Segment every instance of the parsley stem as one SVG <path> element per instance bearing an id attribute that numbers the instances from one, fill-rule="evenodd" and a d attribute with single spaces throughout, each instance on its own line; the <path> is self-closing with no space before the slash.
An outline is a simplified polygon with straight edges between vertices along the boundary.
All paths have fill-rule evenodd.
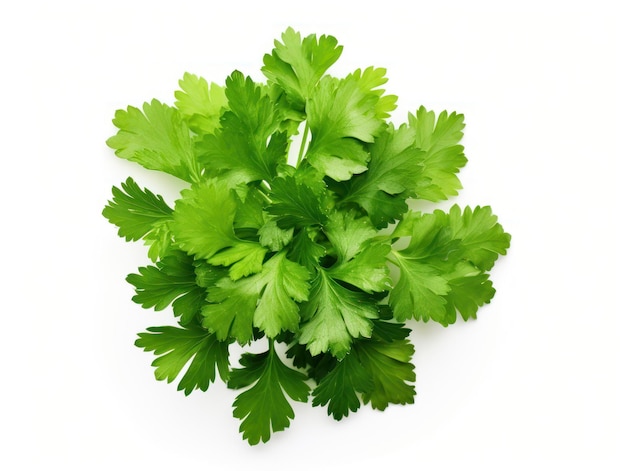
<path id="1" fill-rule="evenodd" d="M 302 141 L 300 147 L 298 158 L 296 165 L 297 168 L 300 164 L 303 158 L 304 152 L 308 137 L 309 129 L 308 121 L 305 122 L 305 127 L 303 132 Z"/>
<path id="2" fill-rule="evenodd" d="M 271 203 L 272 201 L 269 195 L 271 191 L 271 188 L 267 182 L 263 180 L 257 187 L 259 195 L 264 198 L 266 202 Z"/>
<path id="3" fill-rule="evenodd" d="M 267 182 L 268 181 L 262 180 L 259 186 L 259 187 L 265 194 L 269 194 L 270 191 L 271 193 L 271 188 Z"/>
<path id="4" fill-rule="evenodd" d="M 392 248 L 389 253 L 386 259 L 391 263 L 396 266 L 399 267 L 401 266 L 400 258 L 401 256 L 398 251 Z"/>
<path id="5" fill-rule="evenodd" d="M 202 171 L 197 165 L 189 165 L 189 172 L 193 183 L 199 183 L 202 179 L 201 177 Z"/>

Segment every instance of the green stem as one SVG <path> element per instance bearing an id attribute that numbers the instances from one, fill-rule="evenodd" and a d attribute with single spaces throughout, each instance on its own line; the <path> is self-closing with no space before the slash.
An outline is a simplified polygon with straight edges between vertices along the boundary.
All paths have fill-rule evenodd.
<path id="1" fill-rule="evenodd" d="M 298 167 L 303 159 L 305 147 L 307 142 L 309 130 L 308 120 L 306 123 L 305 121 L 305 128 L 304 128 L 302 140 L 296 165 L 296 167 Z"/>
<path id="2" fill-rule="evenodd" d="M 400 260 L 401 256 L 398 251 L 392 248 L 389 253 L 387 257 L 386 256 L 387 261 L 398 267 L 401 267 L 401 264 Z"/>
<path id="3" fill-rule="evenodd" d="M 271 191 L 271 189 L 269 185 L 266 181 L 262 181 L 259 185 L 258 183 L 257 188 L 260 195 L 264 198 L 267 203 L 272 203 L 272 201 L 269 195 Z"/>
<path id="4" fill-rule="evenodd" d="M 196 165 L 192 164 L 187 168 L 189 168 L 190 176 L 193 181 L 193 183 L 200 183 L 202 180 L 202 176 L 201 178 L 202 170 Z"/>
<path id="5" fill-rule="evenodd" d="M 267 182 L 268 181 L 262 180 L 259 186 L 259 189 L 265 193 L 267 196 L 271 192 L 271 188 Z"/>

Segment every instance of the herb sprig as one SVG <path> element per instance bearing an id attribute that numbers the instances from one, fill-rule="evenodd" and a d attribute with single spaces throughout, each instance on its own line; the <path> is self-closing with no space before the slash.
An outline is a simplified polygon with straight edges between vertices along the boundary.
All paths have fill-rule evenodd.
<path id="1" fill-rule="evenodd" d="M 445 326 L 475 317 L 480 306 L 490 302 L 495 292 L 488 274 L 499 255 L 505 255 L 511 241 L 488 206 L 422 213 L 409 210 L 408 199 L 439 201 L 456 195 L 461 186 L 457 174 L 467 161 L 461 141 L 464 125 L 463 114 L 427 111 L 423 106 L 397 127 L 388 121 L 398 98 L 384 93 L 386 69 L 369 67 L 339 78 L 326 74 L 343 50 L 333 36 L 302 36 L 289 27 L 262 62 L 266 83 L 258 83 L 236 70 L 220 86 L 188 73 L 180 80 L 173 107 L 155 100 L 116 112 L 113 122 L 119 131 L 106 142 L 120 157 L 174 176 L 190 184 L 172 205 L 129 178 L 118 187 L 102 213 L 127 241 L 145 241 L 151 263 L 126 278 L 137 290 L 133 300 L 145 308 L 164 309 L 170 306 L 179 325 L 152 327 L 139 335 L 135 345 L 158 356 L 153 363 L 157 380 L 178 381 L 178 389 L 188 394 L 197 389 L 205 391 L 218 377 L 240 393 L 234 403 L 234 416 L 241 420 L 240 430 L 251 445 L 268 441 L 272 432 L 286 429 L 294 417 L 291 401 L 311 401 L 339 421 L 366 404 L 383 411 L 389 404 L 413 404 L 415 373 L 411 360 L 414 350 L 405 321 L 435 321 Z M 229 347 L 235 342 L 245 348 L 255 341 L 267 341 L 267 351 L 243 354 L 234 368 Z M 290 148 L 297 134 L 303 135 L 296 162 L 288 162 Z"/>

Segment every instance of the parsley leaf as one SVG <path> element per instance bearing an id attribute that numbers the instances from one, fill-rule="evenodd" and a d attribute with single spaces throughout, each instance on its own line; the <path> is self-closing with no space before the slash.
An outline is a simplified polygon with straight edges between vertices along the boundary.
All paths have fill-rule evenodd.
<path id="1" fill-rule="evenodd" d="M 124 110 L 117 110 L 113 124 L 120 129 L 117 134 L 107 140 L 107 145 L 114 149 L 117 156 L 141 164 L 144 168 L 166 172 L 188 182 L 195 182 L 200 181 L 200 168 L 195 158 L 192 139 L 189 133 L 189 129 L 178 110 L 162 103 L 155 99 L 148 103 L 144 103 L 142 110 L 131 106 Z"/>
<path id="2" fill-rule="evenodd" d="M 319 198 L 313 190 L 305 184 L 297 182 L 294 177 L 276 178 L 272 183 L 272 189 L 270 195 L 272 202 L 267 209 L 269 213 L 275 216 L 275 220 L 278 226 L 284 229 L 320 225 L 326 222 L 327 216 L 321 206 Z"/>
<path id="3" fill-rule="evenodd" d="M 300 34 L 289 27 L 282 35 L 283 42 L 275 41 L 275 47 L 271 54 L 266 54 L 263 59 L 264 65 L 262 71 L 270 81 L 276 82 L 285 92 L 288 98 L 298 107 L 304 108 L 304 104 L 314 91 L 317 83 L 332 64 L 337 61 L 342 51 L 335 37 L 323 35 L 319 39 L 314 35 L 310 35 L 302 39 Z"/>
<path id="4" fill-rule="evenodd" d="M 335 356 L 341 358 L 349 352 L 353 338 L 366 337 L 371 336 L 372 324 L 371 319 L 376 318 L 378 312 L 374 302 L 369 299 L 365 293 L 349 290 L 333 279 L 324 269 L 320 269 L 312 282 L 308 301 L 301 306 L 301 314 L 304 321 L 300 330 L 300 342 L 305 344 L 313 355 L 324 352 L 329 351 Z"/>
<path id="5" fill-rule="evenodd" d="M 313 406 L 328 404 L 328 413 L 338 420 L 349 415 L 350 411 L 355 412 L 361 407 L 361 400 L 366 404 L 371 402 L 372 408 L 384 410 L 390 403 L 399 404 L 412 403 L 415 392 L 411 383 L 415 381 L 414 366 L 409 362 L 415 350 L 407 339 L 410 331 L 399 324 L 380 319 L 373 321 L 374 330 L 371 338 L 356 340 L 351 352 L 334 366 L 329 372 L 318 381 L 318 385 L 313 391 Z M 381 315 L 386 318 L 390 316 Z"/>
<path id="6" fill-rule="evenodd" d="M 438 201 L 458 194 L 461 185 L 456 173 L 466 164 L 467 160 L 464 154 L 464 148 L 459 143 L 463 135 L 464 123 L 464 118 L 462 114 L 442 112 L 435 122 L 435 112 L 426 110 L 422 105 L 414 115 L 409 114 L 409 127 L 415 134 L 415 146 L 425 152 L 422 159 L 422 176 L 431 183 L 420 188 L 419 197 L 432 201 Z"/>
<path id="7" fill-rule="evenodd" d="M 215 264 L 229 266 L 231 277 L 235 279 L 260 271 L 262 267 L 263 259 L 267 250 L 257 242 L 242 240 L 236 237 L 233 226 L 236 212 L 238 207 L 235 196 L 231 191 L 228 184 L 222 181 L 214 180 L 208 180 L 182 192 L 182 198 L 176 202 L 171 229 L 177 244 L 184 250 L 190 254 L 204 258 Z"/>
<path id="8" fill-rule="evenodd" d="M 270 180 L 277 175 L 278 164 L 286 162 L 287 141 L 286 134 L 282 132 L 276 132 L 278 124 L 277 118 L 273 112 L 273 105 L 269 97 L 262 88 L 240 72 L 234 72 L 226 81 L 225 93 L 230 108 L 221 116 L 221 129 L 214 134 L 206 135 L 198 146 L 199 156 L 210 174 L 218 175 L 220 171 L 229 171 L 233 181 L 247 183 L 258 180 Z"/>
<path id="9" fill-rule="evenodd" d="M 135 287 L 137 294 L 131 299 L 145 308 L 153 308 L 158 311 L 164 309 L 172 303 L 174 315 L 180 318 L 181 325 L 187 325 L 195 319 L 204 304 L 207 294 L 206 289 L 198 284 L 196 272 L 196 266 L 192 257 L 181 251 L 176 250 L 171 252 L 154 266 L 140 267 L 139 274 L 131 274 L 127 276 L 127 281 Z"/>
<path id="10" fill-rule="evenodd" d="M 350 182 L 344 202 L 354 202 L 359 204 L 368 214 L 372 222 L 377 228 L 381 228 L 398 219 L 408 210 L 406 199 L 411 196 L 415 196 L 419 191 L 422 171 L 423 151 L 415 146 L 414 133 L 404 125 L 397 129 L 390 125 L 375 141 L 370 147 L 370 162 L 367 171 L 354 177 Z"/>
<path id="11" fill-rule="evenodd" d="M 371 376 L 373 381 L 372 390 L 364 391 L 363 400 L 365 404 L 370 403 L 374 409 L 384 410 L 389 404 L 409 404 L 414 402 L 415 389 L 411 383 L 415 381 L 414 367 L 410 362 L 411 358 L 414 353 L 414 347 L 407 338 L 409 330 L 400 325 L 378 320 L 375 324 L 374 334 L 371 339 L 361 340 L 355 344 L 355 350 L 363 366 Z M 385 340 L 383 335 L 391 335 L 390 340 Z"/>
<path id="12" fill-rule="evenodd" d="M 321 380 L 313 392 L 312 406 L 324 406 L 328 404 L 328 413 L 338 420 L 348 416 L 350 411 L 355 412 L 360 408 L 361 404 L 359 393 L 371 393 L 374 387 L 373 379 L 366 368 L 362 365 L 356 353 L 350 353 L 341 361 L 325 376 Z"/>
<path id="13" fill-rule="evenodd" d="M 102 215 L 119 228 L 118 235 L 129 241 L 137 241 L 155 232 L 158 227 L 171 220 L 172 209 L 168 206 L 160 195 L 156 195 L 146 188 L 142 190 L 131 177 L 121 184 L 122 189 L 112 187 L 113 198 L 104 209 Z"/>
<path id="14" fill-rule="evenodd" d="M 195 389 L 206 391 L 211 383 L 216 379 L 216 368 L 222 381 L 227 381 L 229 377 L 228 343 L 219 342 L 214 335 L 199 327 L 193 325 L 182 328 L 166 326 L 147 328 L 148 332 L 139 334 L 135 345 L 147 351 L 152 351 L 159 356 L 152 364 L 155 368 L 155 376 L 157 380 L 167 380 L 168 383 L 173 381 L 188 363 L 188 367 L 178 385 L 178 390 L 183 390 L 187 396 Z"/>
<path id="15" fill-rule="evenodd" d="M 409 223 L 411 236 L 409 244 L 405 249 L 392 252 L 392 259 L 400 271 L 400 277 L 390 296 L 390 303 L 398 320 L 405 320 L 412 317 L 426 321 L 432 319 L 445 325 L 455 322 L 457 308 L 465 320 L 475 316 L 477 307 L 490 301 L 494 293 L 486 272 L 492 267 L 499 255 L 505 254 L 510 242 L 510 236 L 506 234 L 489 207 L 465 208 L 462 213 L 459 205 L 454 205 L 448 214 L 438 210 L 431 214 L 411 214 Z"/>
<path id="16" fill-rule="evenodd" d="M 253 339 L 253 326 L 259 328 L 270 338 L 276 337 L 283 330 L 296 331 L 300 320 L 299 309 L 297 303 L 307 300 L 309 287 L 308 283 L 309 273 L 305 268 L 287 259 L 284 251 L 275 255 L 264 264 L 261 273 L 235 281 L 225 278 L 217 282 L 215 286 L 209 289 L 208 301 L 212 302 L 204 307 L 202 313 L 204 317 L 203 325 L 216 333 L 220 341 L 232 337 L 244 344 Z"/>
<path id="17" fill-rule="evenodd" d="M 456 321 L 457 310 L 465 321 L 476 317 L 479 306 L 489 303 L 495 294 L 495 290 L 488 274 L 483 272 L 471 263 L 467 262 L 459 262 L 452 273 L 445 274 L 450 290 L 446 296 L 446 321 L 451 324 Z"/>
<path id="18" fill-rule="evenodd" d="M 371 241 L 377 232 L 367 218 L 356 218 L 353 212 L 343 213 L 335 212 L 326 226 L 325 231 L 328 238 L 337 252 L 338 260 L 328 271 L 329 275 L 335 279 L 348 283 L 359 288 L 367 293 L 388 291 L 391 287 L 391 280 L 387 263 L 387 255 L 392 247 L 387 243 Z"/>
<path id="19" fill-rule="evenodd" d="M 228 103 L 223 87 L 211 82 L 210 86 L 204 78 L 186 72 L 183 77 L 179 82 L 181 90 L 175 91 L 175 96 L 176 100 L 175 105 L 192 131 L 199 135 L 210 134 L 216 131 L 219 127 L 220 116 L 222 109 L 226 107 Z"/>
<path id="20" fill-rule="evenodd" d="M 244 353 L 240 361 L 243 367 L 232 371 L 228 386 L 234 389 L 244 388 L 252 385 L 249 389 L 239 394 L 234 403 L 233 415 L 243 421 L 240 428 L 244 438 L 252 445 L 269 440 L 271 433 L 281 431 L 287 428 L 294 417 L 294 412 L 286 396 L 295 401 L 306 402 L 310 389 L 305 381 L 307 376 L 287 366 L 280 360 L 272 345 L 269 351 L 259 354 Z"/>
<path id="21" fill-rule="evenodd" d="M 340 80 L 326 76 L 320 82 L 307 106 L 307 115 L 312 137 L 306 156 L 309 163 L 321 172 L 336 180 L 348 180 L 355 174 L 361 173 L 367 170 L 368 154 L 363 143 L 372 142 L 383 124 L 377 113 L 376 104 L 379 100 L 377 93 L 362 88 L 360 71 Z"/>

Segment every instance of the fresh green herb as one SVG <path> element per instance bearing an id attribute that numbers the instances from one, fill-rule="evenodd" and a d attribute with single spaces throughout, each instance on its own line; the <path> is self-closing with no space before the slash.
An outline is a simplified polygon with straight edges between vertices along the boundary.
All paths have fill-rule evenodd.
<path id="1" fill-rule="evenodd" d="M 183 76 L 174 107 L 155 101 L 117 111 L 113 123 L 120 130 L 106 142 L 118 156 L 189 182 L 173 205 L 128 178 L 114 194 L 102 213 L 128 241 L 144 240 L 152 263 L 126 278 L 137 290 L 133 300 L 145 308 L 164 309 L 171 305 L 179 326 L 150 327 L 136 340 L 136 346 L 155 353 L 155 378 L 170 382 L 183 375 L 177 387 L 188 395 L 197 388 L 205 392 L 218 375 L 232 389 L 241 390 L 234 403 L 234 416 L 241 420 L 240 430 L 251 445 L 268 441 L 271 433 L 286 429 L 294 416 L 291 401 L 306 402 L 311 394 L 313 406 L 327 406 L 328 414 L 339 420 L 367 404 L 383 411 L 388 405 L 414 402 L 413 348 L 404 321 L 434 321 L 446 326 L 457 320 L 475 318 L 479 307 L 490 302 L 495 293 L 488 273 L 499 256 L 506 253 L 510 240 L 489 207 L 463 208 L 453 205 L 449 212 L 420 213 L 409 210 L 408 199 L 439 201 L 454 196 L 461 187 L 457 174 L 466 162 L 462 140 L 464 115 L 444 112 L 438 115 L 422 107 L 397 127 L 388 121 L 398 98 L 384 93 L 385 69 L 369 67 L 339 79 L 326 73 L 343 51 L 333 36 L 305 37 L 289 28 L 264 60 L 265 83 L 258 83 L 236 70 L 220 86 L 188 73 Z M 236 342 L 245 350 L 235 368 L 229 356 Z M 245 352 L 253 342 L 267 345 L 263 353 Z M 293 144 L 296 134 L 302 136 L 301 145 Z"/>

